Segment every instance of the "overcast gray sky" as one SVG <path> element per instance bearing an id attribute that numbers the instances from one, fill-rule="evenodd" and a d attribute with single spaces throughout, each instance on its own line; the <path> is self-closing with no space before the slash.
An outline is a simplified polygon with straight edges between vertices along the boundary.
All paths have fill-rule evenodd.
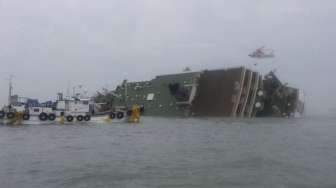
<path id="1" fill-rule="evenodd" d="M 15 92 L 23 96 L 54 100 L 56 92 L 66 91 L 68 80 L 73 84 L 84 84 L 92 94 L 102 86 L 114 87 L 126 77 L 130 80 L 148 80 L 159 74 L 180 72 L 184 67 L 189 66 L 194 70 L 210 69 L 244 65 L 251 68 L 255 61 L 246 55 L 256 48 L 265 45 L 276 50 L 276 58 L 261 62 L 257 69 L 263 72 L 277 67 L 279 77 L 285 82 L 305 90 L 309 101 L 309 112 L 321 112 L 336 107 L 336 81 L 334 73 L 336 69 L 335 55 L 336 51 L 336 0 L 231 0 L 63 0 L 0 0 L 0 90 L 0 102 L 5 104 L 7 97 L 7 74 L 15 74 Z"/>

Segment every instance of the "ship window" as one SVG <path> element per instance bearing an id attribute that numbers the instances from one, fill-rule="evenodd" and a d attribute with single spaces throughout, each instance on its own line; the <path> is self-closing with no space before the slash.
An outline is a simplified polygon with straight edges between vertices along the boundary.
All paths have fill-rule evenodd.
<path id="1" fill-rule="evenodd" d="M 154 93 L 150 93 L 147 95 L 147 99 L 148 101 L 152 101 L 154 98 Z"/>
<path id="2" fill-rule="evenodd" d="M 140 90 L 142 87 L 138 85 L 134 87 L 134 90 Z"/>
<path id="3" fill-rule="evenodd" d="M 35 112 L 39 112 L 39 108 L 36 108 L 32 110 Z"/>

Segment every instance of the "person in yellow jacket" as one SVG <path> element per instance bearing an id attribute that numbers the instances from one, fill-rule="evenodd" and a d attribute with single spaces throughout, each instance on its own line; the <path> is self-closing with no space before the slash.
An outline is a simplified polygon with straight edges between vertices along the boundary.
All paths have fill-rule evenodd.
<path id="1" fill-rule="evenodd" d="M 59 119 L 59 122 L 62 126 L 65 122 L 65 118 L 64 115 L 61 115 Z"/>
<path id="2" fill-rule="evenodd" d="M 23 113 L 21 112 L 15 112 L 15 114 L 14 118 L 10 119 L 9 124 L 10 125 L 21 125 L 23 120 Z"/>
<path id="3" fill-rule="evenodd" d="M 131 109 L 132 113 L 130 118 L 130 122 L 133 123 L 138 123 L 140 122 L 140 118 L 141 112 L 140 106 L 136 105 L 133 105 L 132 110 Z"/>

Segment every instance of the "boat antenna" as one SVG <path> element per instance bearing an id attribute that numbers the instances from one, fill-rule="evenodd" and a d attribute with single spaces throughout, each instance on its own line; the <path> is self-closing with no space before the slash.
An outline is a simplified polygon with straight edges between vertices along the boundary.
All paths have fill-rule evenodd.
<path id="1" fill-rule="evenodd" d="M 128 90 L 127 86 L 128 88 L 127 81 L 128 83 L 127 79 L 124 80 L 125 94 L 125 102 L 127 106 L 127 100 Z"/>
<path id="2" fill-rule="evenodd" d="M 13 91 L 13 79 L 15 76 L 11 74 L 10 74 L 8 78 L 7 79 L 9 82 L 9 86 L 8 101 L 8 106 L 12 105 L 11 104 L 11 99 Z"/>
<path id="3" fill-rule="evenodd" d="M 73 91 L 72 97 L 75 97 L 76 87 L 77 86 L 74 86 L 72 87 Z"/>
<path id="4" fill-rule="evenodd" d="M 69 79 L 67 82 L 67 89 L 66 94 L 69 99 L 70 96 L 70 84 L 71 86 Z"/>

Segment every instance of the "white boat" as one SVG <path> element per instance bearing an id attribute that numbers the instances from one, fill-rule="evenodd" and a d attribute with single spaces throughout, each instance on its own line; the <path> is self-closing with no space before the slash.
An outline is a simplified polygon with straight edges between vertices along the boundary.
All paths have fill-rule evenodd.
<path id="1" fill-rule="evenodd" d="M 38 116 L 31 116 L 29 120 L 28 120 L 16 121 L 18 120 L 13 121 L 10 119 L 5 118 L 1 119 L 0 120 L 0 125 L 66 125 L 81 124 L 85 125 L 98 124 L 115 124 L 124 123 L 128 122 L 127 118 L 119 119 L 112 119 L 107 115 L 103 116 L 93 116 L 90 121 L 82 121 L 80 122 L 76 120 L 69 122 L 65 120 L 64 121 L 61 117 L 57 117 L 55 120 L 51 121 L 50 120 L 46 121 L 41 121 Z"/>
<path id="2" fill-rule="evenodd" d="M 0 124 L 43 124 L 63 124 L 94 123 L 103 123 L 105 124 L 127 122 L 128 116 L 125 109 L 120 109 L 120 110 L 95 113 L 94 108 L 94 102 L 89 98 L 83 98 L 79 93 L 75 96 L 71 97 L 63 98 L 63 94 L 59 93 L 57 100 L 52 107 L 43 107 L 39 106 L 35 107 L 28 107 L 25 105 L 17 105 L 11 104 L 1 110 L 0 111 Z"/>
<path id="3" fill-rule="evenodd" d="M 10 111 L 0 111 L 0 124 L 5 125 L 9 124 L 36 125 L 43 125 L 66 124 L 104 124 L 119 123 L 123 123 L 128 122 L 128 117 L 127 113 L 119 111 L 117 112 L 109 112 L 98 114 L 91 114 L 87 112 L 60 110 L 59 109 L 53 110 L 47 108 L 37 107 L 29 108 L 29 110 L 21 111 L 14 110 Z"/>

